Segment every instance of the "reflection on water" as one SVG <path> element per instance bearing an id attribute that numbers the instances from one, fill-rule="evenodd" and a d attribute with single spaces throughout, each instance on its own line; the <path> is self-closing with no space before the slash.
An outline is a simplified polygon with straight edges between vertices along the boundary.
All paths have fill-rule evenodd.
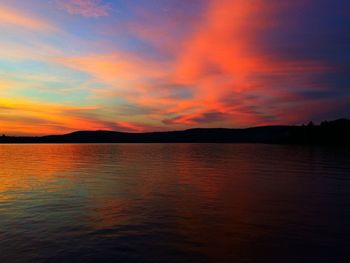
<path id="1" fill-rule="evenodd" d="M 194 144 L 157 144 L 73 145 L 0 145 L 0 262 L 93 262 L 97 261 L 114 262 L 292 262 L 348 262 L 350 255 L 347 251 L 350 237 L 350 152 L 345 149 L 297 147 L 299 146 Z"/>

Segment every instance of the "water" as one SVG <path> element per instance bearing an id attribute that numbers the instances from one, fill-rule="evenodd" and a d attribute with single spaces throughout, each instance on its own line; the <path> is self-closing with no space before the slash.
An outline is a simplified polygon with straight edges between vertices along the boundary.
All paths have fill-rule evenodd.
<path id="1" fill-rule="evenodd" d="M 0 145 L 0 262 L 350 262 L 350 157 L 350 151 L 346 149 L 244 144 L 126 144 L 72 145 Z"/>

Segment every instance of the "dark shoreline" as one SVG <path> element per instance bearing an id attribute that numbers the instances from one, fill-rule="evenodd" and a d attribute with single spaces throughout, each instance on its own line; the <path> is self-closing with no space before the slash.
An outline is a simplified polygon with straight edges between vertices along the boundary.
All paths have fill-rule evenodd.
<path id="1" fill-rule="evenodd" d="M 56 135 L 37 137 L 29 137 L 4 136 L 0 137 L 0 144 L 31 144 L 36 143 L 40 144 L 45 143 L 256 143 L 279 144 L 290 144 L 350 146 L 350 120 L 344 119 L 340 119 L 334 121 L 324 122 L 320 125 L 313 125 L 313 124 L 298 126 L 269 126 L 240 129 L 209 128 L 184 130 L 185 131 L 156 132 L 146 133 L 129 133 L 110 131 L 80 131 L 62 135 Z"/>

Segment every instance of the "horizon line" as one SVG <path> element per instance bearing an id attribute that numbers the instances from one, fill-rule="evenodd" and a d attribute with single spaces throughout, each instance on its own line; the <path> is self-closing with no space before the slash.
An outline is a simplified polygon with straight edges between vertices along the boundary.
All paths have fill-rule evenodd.
<path id="1" fill-rule="evenodd" d="M 285 124 L 267 125 L 263 125 L 243 127 L 232 128 L 226 127 L 197 127 L 185 129 L 168 130 L 164 130 L 139 132 L 125 131 L 112 130 L 96 129 L 98 130 L 91 129 L 77 130 L 65 133 L 56 134 L 36 135 L 13 135 L 4 133 L 0 133 L 0 136 L 5 137 L 38 137 L 55 136 L 59 136 L 77 133 L 80 132 L 111 132 L 129 134 L 140 134 L 161 133 L 180 132 L 184 131 L 197 130 L 203 129 L 204 130 L 224 129 L 229 130 L 242 130 L 258 128 L 269 127 L 300 127 L 308 125 L 312 125 L 319 126 L 323 123 L 332 122 L 343 120 L 350 121 L 350 118 L 339 118 L 332 120 L 326 120 L 319 122 L 309 121 L 306 125 L 305 123 L 299 124 Z"/>

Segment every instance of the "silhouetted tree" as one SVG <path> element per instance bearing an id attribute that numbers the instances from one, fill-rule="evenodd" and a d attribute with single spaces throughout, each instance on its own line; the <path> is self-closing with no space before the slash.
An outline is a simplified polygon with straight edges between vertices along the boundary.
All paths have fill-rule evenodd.
<path id="1" fill-rule="evenodd" d="M 322 127 L 326 127 L 329 123 L 328 121 L 323 121 L 321 124 Z"/>

